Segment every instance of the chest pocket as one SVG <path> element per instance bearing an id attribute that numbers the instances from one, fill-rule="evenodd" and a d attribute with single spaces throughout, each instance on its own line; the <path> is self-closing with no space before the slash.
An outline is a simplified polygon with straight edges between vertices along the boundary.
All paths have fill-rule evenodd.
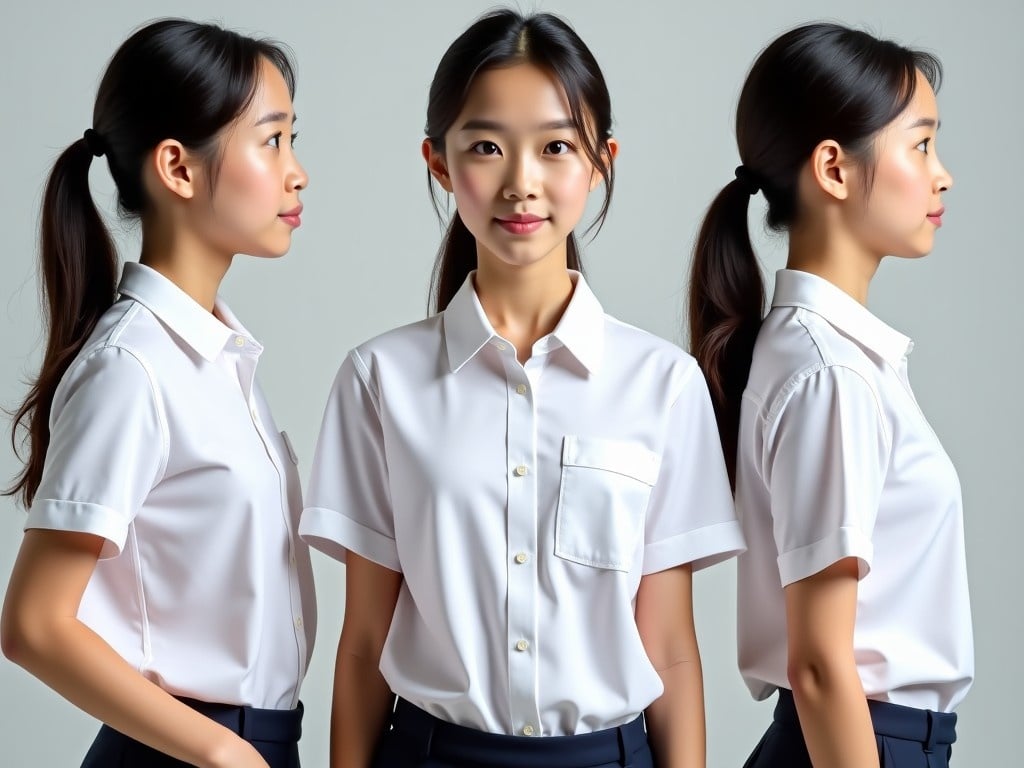
<path id="1" fill-rule="evenodd" d="M 563 439 L 559 499 L 556 513 L 555 554 L 561 558 L 590 566 L 623 571 L 631 570 L 639 538 L 643 532 L 646 509 L 660 468 L 660 456 L 636 443 L 614 440 L 565 435 Z"/>

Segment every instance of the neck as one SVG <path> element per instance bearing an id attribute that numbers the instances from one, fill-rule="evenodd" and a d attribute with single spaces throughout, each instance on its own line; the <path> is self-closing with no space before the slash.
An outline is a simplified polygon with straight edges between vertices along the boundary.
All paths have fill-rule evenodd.
<path id="1" fill-rule="evenodd" d="M 548 258 L 525 267 L 509 265 L 492 258 L 479 258 L 474 287 L 485 313 L 495 330 L 515 346 L 519 360 L 524 363 L 530 356 L 534 343 L 554 330 L 569 304 L 574 288 L 563 258 Z"/>
<path id="2" fill-rule="evenodd" d="M 795 227 L 790 231 L 787 268 L 814 274 L 832 283 L 863 305 L 867 304 L 869 287 L 882 258 L 869 252 L 853 239 L 843 234 L 839 234 L 824 227 Z"/>
<path id="3" fill-rule="evenodd" d="M 208 246 L 186 232 L 176 231 L 172 228 L 156 225 L 144 226 L 140 262 L 162 274 L 174 283 L 207 311 L 213 312 L 216 298 L 222 281 L 232 261 L 232 255 L 214 253 Z"/>

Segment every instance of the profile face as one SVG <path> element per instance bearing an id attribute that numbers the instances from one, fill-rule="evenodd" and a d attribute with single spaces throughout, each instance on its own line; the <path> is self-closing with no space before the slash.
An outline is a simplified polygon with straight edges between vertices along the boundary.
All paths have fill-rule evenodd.
<path id="1" fill-rule="evenodd" d="M 874 143 L 874 174 L 871 188 L 856 225 L 860 236 L 870 249 L 880 256 L 920 257 L 932 251 L 936 230 L 942 225 L 943 203 L 941 194 L 952 186 L 953 180 L 940 161 L 936 149 L 936 137 L 939 121 L 936 97 L 926 78 L 918 71 L 914 97 L 904 111 L 878 134 Z"/>
<path id="2" fill-rule="evenodd" d="M 588 194 L 602 179 L 587 155 L 572 118 L 564 89 L 549 73 L 529 63 L 487 70 L 475 77 L 463 109 L 444 137 L 444 153 L 433 152 L 425 142 L 424 149 L 432 174 L 445 189 L 453 193 L 460 217 L 477 241 L 478 258 L 520 267 L 552 260 L 565 264 L 568 237 L 584 215 Z"/>
<path id="3" fill-rule="evenodd" d="M 217 250 L 228 254 L 243 253 L 256 256 L 277 257 L 288 252 L 293 231 L 301 224 L 301 205 L 298 194 L 308 183 L 306 172 L 296 158 L 292 145 L 294 116 L 291 98 L 285 79 L 270 61 L 263 59 L 258 85 L 248 108 L 234 123 L 222 132 L 219 163 L 204 229 L 206 235 Z"/>

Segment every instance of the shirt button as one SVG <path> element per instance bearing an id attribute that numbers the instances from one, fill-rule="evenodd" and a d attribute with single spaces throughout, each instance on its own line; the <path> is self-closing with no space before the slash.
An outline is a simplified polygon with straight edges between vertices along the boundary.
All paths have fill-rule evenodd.
<path id="1" fill-rule="evenodd" d="M 301 616 L 296 618 L 294 623 L 296 627 L 301 629 L 303 625 L 303 621 Z"/>
<path id="2" fill-rule="evenodd" d="M 516 386 L 515 391 L 520 395 L 525 395 L 528 389 L 525 384 L 520 384 Z"/>
<path id="3" fill-rule="evenodd" d="M 529 643 L 526 639 L 521 639 L 516 643 L 515 647 L 517 651 L 523 652 L 529 650 Z"/>
<path id="4" fill-rule="evenodd" d="M 528 471 L 527 467 L 524 465 L 518 465 L 514 470 L 515 475 L 521 477 L 526 475 Z"/>
<path id="5" fill-rule="evenodd" d="M 514 559 L 517 564 L 525 564 L 528 560 L 528 554 L 521 552 L 516 554 Z"/>
<path id="6" fill-rule="evenodd" d="M 532 736 L 534 733 L 534 727 L 528 724 L 523 727 L 522 731 L 523 735 L 528 736 Z"/>
<path id="7" fill-rule="evenodd" d="M 505 351 L 507 347 L 507 345 L 503 343 L 499 342 L 498 341 L 495 345 L 495 347 L 500 351 Z"/>
<path id="8" fill-rule="evenodd" d="M 237 347 L 245 347 L 245 341 L 244 337 L 236 336 L 234 342 Z"/>

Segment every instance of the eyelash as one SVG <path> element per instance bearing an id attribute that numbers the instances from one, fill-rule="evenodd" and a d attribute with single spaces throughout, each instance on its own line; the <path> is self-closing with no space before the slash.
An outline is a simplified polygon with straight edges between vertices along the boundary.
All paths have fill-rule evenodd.
<path id="1" fill-rule="evenodd" d="M 470 146 L 470 151 L 476 154 L 484 156 L 491 156 L 500 153 L 500 150 L 494 142 L 488 141 L 479 141 Z M 485 152 L 481 151 L 481 147 L 493 148 L 494 151 Z"/>
<path id="2" fill-rule="evenodd" d="M 915 148 L 919 148 L 923 146 L 923 150 L 922 151 L 926 154 L 928 154 L 928 146 L 931 141 L 930 137 L 920 142 Z"/>
<path id="3" fill-rule="evenodd" d="M 279 132 L 270 137 L 267 143 L 276 142 L 273 148 L 280 149 L 280 140 L 283 136 L 283 132 Z M 290 134 L 290 143 L 293 148 L 299 135 L 298 132 Z"/>
<path id="4" fill-rule="evenodd" d="M 470 146 L 470 151 L 476 154 L 484 156 L 490 156 L 500 154 L 500 149 L 494 142 L 488 141 L 479 141 Z M 563 140 L 554 140 L 545 145 L 544 149 L 546 154 L 560 155 L 567 154 L 573 151 L 574 147 L 570 142 Z M 547 152 L 555 145 L 559 145 L 564 148 L 564 151 Z M 493 149 L 493 151 L 481 151 L 481 148 Z"/>

